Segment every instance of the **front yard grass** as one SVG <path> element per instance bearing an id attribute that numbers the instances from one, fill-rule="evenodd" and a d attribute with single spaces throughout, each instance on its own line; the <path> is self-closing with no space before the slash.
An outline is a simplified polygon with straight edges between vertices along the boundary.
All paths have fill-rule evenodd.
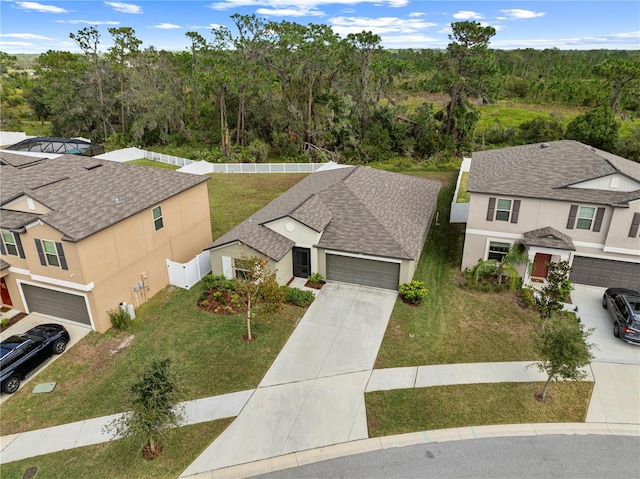
<path id="1" fill-rule="evenodd" d="M 369 436 L 375 437 L 412 432 L 480 425 L 501 424 L 564 422 L 584 422 L 593 386 L 592 382 L 568 382 L 555 382 L 549 391 L 552 398 L 551 404 L 544 404 L 534 399 L 534 392 L 542 389 L 544 383 L 506 383 L 441 386 L 424 388 L 372 392 L 365 395 Z"/>
<path id="2" fill-rule="evenodd" d="M 44 455 L 4 464 L 2 464 L 2 478 L 22 478 L 26 470 L 32 467 L 38 467 L 36 478 L 60 479 L 92 477 L 96 478 L 127 479 L 131 478 L 144 479 L 172 479 L 179 476 L 217 436 L 231 423 L 231 418 L 181 427 L 168 431 L 163 443 L 163 454 L 152 461 L 145 460 L 140 454 L 130 451 L 128 442 L 121 440 Z"/>
<path id="3" fill-rule="evenodd" d="M 441 190 L 438 200 L 439 221 L 433 223 L 413 279 L 424 281 L 429 292 L 420 306 L 410 306 L 398 299 L 393 312 L 375 364 L 375 368 L 383 368 L 437 364 L 536 360 L 533 348 L 533 333 L 538 321 L 538 316 L 533 310 L 523 309 L 519 304 L 514 293 L 493 294 L 465 290 L 455 285 L 460 269 L 462 249 L 464 238 L 464 224 L 449 224 L 449 211 L 455 185 L 455 171 L 449 175 L 447 183 Z"/>

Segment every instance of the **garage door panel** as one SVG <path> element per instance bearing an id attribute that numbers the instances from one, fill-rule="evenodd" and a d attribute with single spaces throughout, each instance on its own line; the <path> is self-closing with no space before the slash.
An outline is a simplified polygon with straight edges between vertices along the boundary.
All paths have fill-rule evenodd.
<path id="1" fill-rule="evenodd" d="M 326 254 L 327 270 L 327 279 L 329 280 L 359 284 L 387 289 L 397 289 L 399 280 L 400 267 L 400 263 L 395 263 L 330 254 Z"/>
<path id="2" fill-rule="evenodd" d="M 579 256 L 575 256 L 572 265 L 572 272 L 570 276 L 570 280 L 575 283 L 604 287 L 623 287 L 633 289 L 640 289 L 640 263 L 634 263 L 604 259 Z"/>
<path id="3" fill-rule="evenodd" d="M 90 326 L 91 323 L 84 296 L 77 295 L 26 284 L 21 285 L 29 312 L 35 312 L 81 323 Z"/>

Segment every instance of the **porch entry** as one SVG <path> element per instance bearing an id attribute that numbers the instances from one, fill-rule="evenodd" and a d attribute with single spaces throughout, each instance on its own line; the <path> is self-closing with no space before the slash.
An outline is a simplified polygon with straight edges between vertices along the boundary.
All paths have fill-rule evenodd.
<path id="1" fill-rule="evenodd" d="M 293 276 L 298 277 L 307 278 L 311 273 L 311 265 L 310 248 L 294 247 L 292 252 L 293 254 Z"/>
<path id="2" fill-rule="evenodd" d="M 2 304 L 9 306 L 12 306 L 12 302 L 11 299 L 6 282 L 5 278 L 3 277 L 4 278 L 0 278 L 0 284 L 1 298 Z"/>
<path id="3" fill-rule="evenodd" d="M 536 253 L 534 260 L 533 271 L 531 276 L 537 278 L 546 278 L 548 273 L 548 265 L 551 260 L 551 254 Z"/>

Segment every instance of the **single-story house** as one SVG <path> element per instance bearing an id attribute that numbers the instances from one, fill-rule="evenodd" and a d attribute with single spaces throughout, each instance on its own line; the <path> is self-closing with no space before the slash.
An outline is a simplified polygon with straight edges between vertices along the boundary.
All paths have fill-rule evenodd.
<path id="1" fill-rule="evenodd" d="M 319 273 L 328 280 L 353 283 L 389 289 L 397 289 L 398 285 L 411 281 L 426 238 L 436 206 L 440 186 L 438 182 L 361 166 L 354 166 L 315 172 L 211 244 L 208 248 L 211 252 L 212 270 L 214 275 L 224 274 L 228 278 L 235 277 L 241 269 L 243 257 L 259 256 L 268 258 L 277 275 L 280 284 L 286 284 L 294 277 L 306 278 L 313 273 Z"/>
<path id="2" fill-rule="evenodd" d="M 192 260 L 212 239 L 207 187 L 207 177 L 74 155 L 38 154 L 20 153 L 0 150 L 0 281 L 3 306 L 29 313 L 34 312 L 79 323 L 102 333 L 112 326 L 107 311 L 117 309 L 122 302 L 138 306 L 168 284 L 167 259 L 182 263 Z"/>
<path id="3" fill-rule="evenodd" d="M 545 282 L 549 262 L 567 261 L 572 265 L 571 282 L 602 287 L 615 286 L 640 289 L 640 164 L 572 140 L 563 141 L 525 145 L 473 153 L 467 187 L 470 197 L 462 265 L 462 269 L 471 268 L 481 259 L 501 259 L 516 241 L 524 244 L 533 267 L 531 271 L 523 271 L 525 284 Z"/>

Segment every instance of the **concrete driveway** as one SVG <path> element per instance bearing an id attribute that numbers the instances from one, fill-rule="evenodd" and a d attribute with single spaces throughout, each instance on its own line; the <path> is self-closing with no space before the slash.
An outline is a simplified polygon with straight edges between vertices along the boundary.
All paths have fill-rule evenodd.
<path id="1" fill-rule="evenodd" d="M 607 311 L 602 306 L 601 301 L 604 288 L 576 285 L 571 295 L 574 305 L 578 307 L 578 314 L 585 327 L 595 329 L 589 339 L 596 347 L 591 367 L 595 383 L 587 415 L 586 422 L 630 423 L 640 425 L 640 345 L 629 344 L 613 336 L 613 323 Z"/>
<path id="2" fill-rule="evenodd" d="M 81 339 L 91 331 L 91 329 L 74 322 L 67 321 L 32 313 L 22 319 L 2 332 L 0 335 L 0 341 L 10 336 L 23 333 L 32 328 L 40 324 L 51 323 L 56 323 L 61 324 L 68 330 L 70 337 L 70 341 L 67 346 L 68 349 L 77 343 Z M 53 355 L 51 359 L 43 364 L 40 368 L 36 369 L 32 374 L 25 379 L 21 381 L 21 389 L 54 361 L 62 355 Z M 2 393 L 0 396 L 0 404 L 12 396 Z"/>
<path id="3" fill-rule="evenodd" d="M 181 476 L 188 476 L 239 464 L 368 437 L 364 399 L 364 393 L 398 292 L 341 283 L 328 282 L 321 290 L 248 403 L 231 425 L 196 459 Z"/>

